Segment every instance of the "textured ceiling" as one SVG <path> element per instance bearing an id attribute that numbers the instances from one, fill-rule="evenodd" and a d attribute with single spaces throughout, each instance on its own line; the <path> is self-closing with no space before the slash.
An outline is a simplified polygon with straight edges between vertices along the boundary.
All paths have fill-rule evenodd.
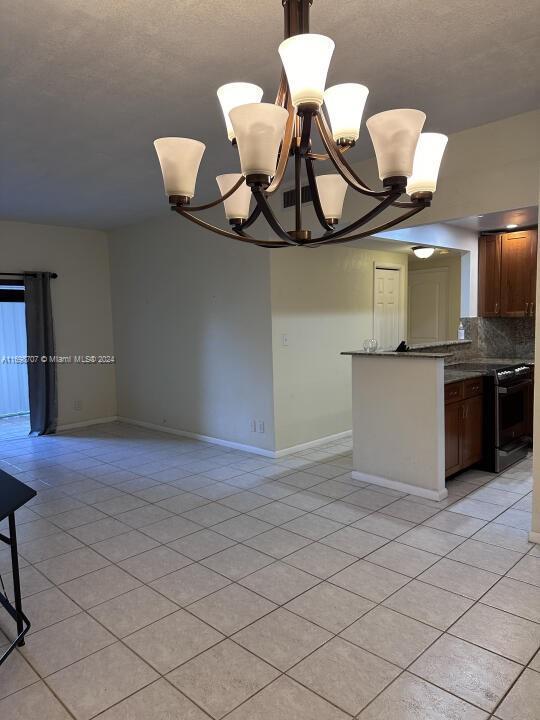
<path id="1" fill-rule="evenodd" d="M 228 146 L 215 92 L 220 83 L 243 79 L 261 84 L 267 100 L 273 101 L 280 68 L 277 50 L 282 31 L 282 8 L 279 0 L 0 0 L 2 19 L 2 184 L 0 214 L 6 218 L 65 225 L 109 228 L 168 212 L 152 142 L 156 136 L 186 135 L 208 143 L 198 182 L 198 201 L 215 195 L 215 174 L 238 169 L 235 152 Z M 337 42 L 328 82 L 359 81 L 371 88 L 366 115 L 394 107 L 417 107 L 428 112 L 427 129 L 451 133 L 538 107 L 538 0 L 383 0 L 314 0 L 311 31 L 326 33 Z M 356 159 L 371 154 L 366 132 L 354 153 Z"/>

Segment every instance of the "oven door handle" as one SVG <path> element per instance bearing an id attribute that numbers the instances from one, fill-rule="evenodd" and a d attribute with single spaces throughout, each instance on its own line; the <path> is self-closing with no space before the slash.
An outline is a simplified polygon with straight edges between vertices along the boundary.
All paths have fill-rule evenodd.
<path id="1" fill-rule="evenodd" d="M 500 395 L 507 395 L 514 394 L 523 390 L 532 384 L 532 379 L 526 379 L 519 383 L 520 384 L 513 385 L 506 387 L 501 386 L 497 386 L 497 393 Z"/>

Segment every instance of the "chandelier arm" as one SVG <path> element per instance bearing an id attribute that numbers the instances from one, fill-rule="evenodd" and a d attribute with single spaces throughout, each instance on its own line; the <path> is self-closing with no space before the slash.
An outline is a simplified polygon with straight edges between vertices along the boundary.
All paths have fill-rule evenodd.
<path id="1" fill-rule="evenodd" d="M 392 190 L 376 191 L 371 190 L 359 177 L 343 157 L 331 135 L 325 117 L 321 111 L 316 117 L 317 126 L 322 140 L 331 161 L 338 172 L 354 190 L 363 194 L 373 197 L 387 197 Z"/>
<path id="2" fill-rule="evenodd" d="M 331 160 L 330 156 L 326 153 L 322 153 L 308 152 L 306 156 L 315 161 L 326 161 Z M 351 149 L 354 145 L 341 145 L 337 146 L 340 153 L 343 154 Z"/>
<path id="3" fill-rule="evenodd" d="M 280 186 L 283 180 L 288 163 L 292 144 L 294 139 L 294 132 L 296 120 L 296 111 L 289 98 L 287 99 L 289 114 L 285 130 L 284 137 L 280 152 L 275 176 L 266 191 L 267 194 L 273 194 Z"/>
<path id="4" fill-rule="evenodd" d="M 242 176 L 227 192 L 214 201 L 209 203 L 197 206 L 187 206 L 190 212 L 195 212 L 204 210 L 209 209 L 222 203 L 227 199 L 237 190 L 238 190 L 245 181 L 245 178 Z"/>
<path id="5" fill-rule="evenodd" d="M 299 155 L 303 157 L 307 154 L 310 148 L 312 120 L 313 115 L 310 111 L 302 115 L 302 127 L 298 149 Z"/>
<path id="6" fill-rule="evenodd" d="M 322 207 L 314 170 L 312 159 L 306 156 L 305 159 L 306 170 L 311 196 L 316 214 L 319 222 L 323 229 L 329 232 L 332 232 L 333 228 L 326 220 Z"/>
<path id="7" fill-rule="evenodd" d="M 257 245 L 260 247 L 269 248 L 276 248 L 289 247 L 289 244 L 281 241 L 257 241 Z M 254 240 L 253 238 L 245 233 L 242 226 L 237 225 L 232 227 L 235 233 L 242 238 L 246 238 Z"/>
<path id="8" fill-rule="evenodd" d="M 387 207 L 391 206 L 400 194 L 396 190 L 392 194 L 381 200 L 377 206 L 346 227 L 340 230 L 334 232 L 330 235 L 325 235 L 328 240 L 341 238 L 353 231 L 364 225 L 371 220 L 384 211 Z M 323 236 L 322 240 L 324 241 L 325 237 Z"/>
<path id="9" fill-rule="evenodd" d="M 264 216 L 271 228 L 281 240 L 290 245 L 299 245 L 302 244 L 293 238 L 284 230 L 275 216 L 267 200 L 263 191 L 259 188 L 253 186 L 252 192 Z"/>
<path id="10" fill-rule="evenodd" d="M 233 228 L 236 232 L 236 228 L 239 227 L 244 230 L 251 226 L 259 217 L 261 212 L 260 208 L 257 204 L 254 209 L 250 215 L 244 223 L 240 226 L 234 226 Z"/>
<path id="11" fill-rule="evenodd" d="M 269 243 L 265 241 L 260 241 L 247 235 L 241 236 L 230 231 L 224 230 L 205 221 L 177 206 L 177 207 L 172 208 L 178 213 L 187 219 L 207 230 L 209 230 L 219 235 L 244 242 L 261 246 L 265 246 Z"/>
<path id="12" fill-rule="evenodd" d="M 401 202 L 397 201 L 393 203 L 394 208 L 395 207 L 407 209 L 408 208 L 414 208 L 418 207 L 418 202 L 413 201 L 407 202 Z M 423 208 L 429 206 L 426 204 L 422 206 L 422 210 Z"/>
<path id="13" fill-rule="evenodd" d="M 413 208 L 399 217 L 380 225 L 350 236 L 337 238 L 334 236 L 333 238 L 325 239 L 324 237 L 312 243 L 306 244 L 305 247 L 317 247 L 322 245 L 331 244 L 344 243 L 364 238 L 384 231 L 391 228 L 415 215 L 425 208 L 427 206 L 423 204 Z"/>
<path id="14" fill-rule="evenodd" d="M 284 107 L 286 106 L 288 91 L 288 83 L 285 71 L 286 70 L 282 69 L 281 74 L 280 81 L 276 97 L 275 104 Z"/>

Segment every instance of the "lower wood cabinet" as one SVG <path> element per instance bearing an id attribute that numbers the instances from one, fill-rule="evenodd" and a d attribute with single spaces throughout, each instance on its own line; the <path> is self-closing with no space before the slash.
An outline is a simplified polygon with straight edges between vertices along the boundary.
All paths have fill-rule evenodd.
<path id="1" fill-rule="evenodd" d="M 481 377 L 445 385 L 445 475 L 449 476 L 479 462 L 483 456 L 483 381 Z"/>

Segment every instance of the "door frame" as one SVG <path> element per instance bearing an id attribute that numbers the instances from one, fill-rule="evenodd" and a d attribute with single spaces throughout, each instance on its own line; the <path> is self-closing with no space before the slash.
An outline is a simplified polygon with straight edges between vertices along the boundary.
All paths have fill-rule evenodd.
<path id="1" fill-rule="evenodd" d="M 441 267 L 410 269 L 408 269 L 408 277 L 409 273 L 426 274 L 434 272 L 443 272 L 446 276 L 446 304 L 447 308 L 445 336 L 449 336 L 449 321 L 450 323 L 449 312 L 450 286 L 450 268 L 447 266 L 441 266 Z M 407 307 L 409 307 L 410 298 L 409 293 L 409 288 L 408 286 L 407 299 Z M 407 324 L 407 333 L 408 335 L 409 328 Z"/>
<path id="2" fill-rule="evenodd" d="M 399 333 L 401 339 L 406 340 L 407 336 L 406 292 L 405 283 L 405 277 L 404 266 L 399 264 L 377 261 L 373 261 L 372 282 L 372 337 L 374 336 L 375 328 L 376 289 L 375 281 L 377 269 L 399 271 Z"/>

